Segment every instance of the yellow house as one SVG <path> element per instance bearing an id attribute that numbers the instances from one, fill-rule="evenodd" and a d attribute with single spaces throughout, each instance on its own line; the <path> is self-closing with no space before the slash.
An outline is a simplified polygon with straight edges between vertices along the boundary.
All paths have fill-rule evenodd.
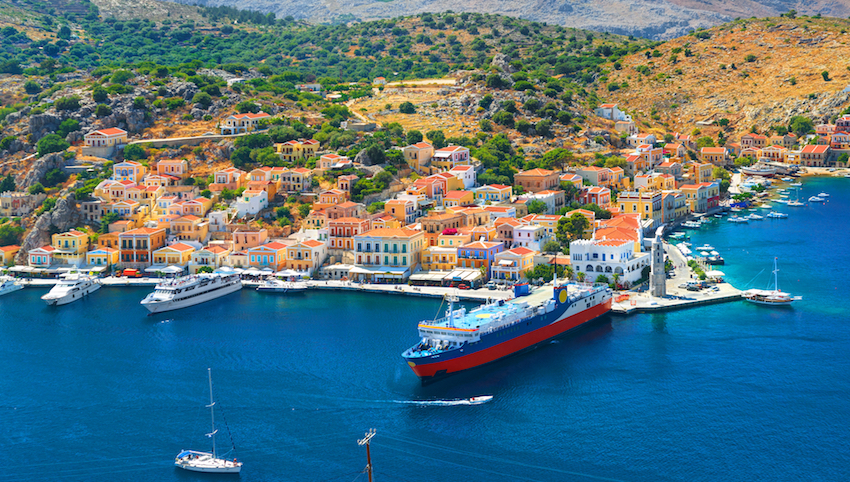
<path id="1" fill-rule="evenodd" d="M 663 214 L 663 195 L 661 191 L 629 191 L 621 193 L 618 197 L 618 202 L 620 209 L 620 213 L 627 214 L 639 214 L 642 220 L 653 219 L 653 226 L 657 226 L 662 222 Z"/>
<path id="2" fill-rule="evenodd" d="M 186 266 L 190 262 L 192 253 L 196 250 L 193 247 L 183 243 L 177 243 L 172 245 L 161 248 L 153 252 L 153 264 L 166 265 Z"/>
<path id="3" fill-rule="evenodd" d="M 430 168 L 429 166 L 431 158 L 434 154 L 434 149 L 432 145 L 426 142 L 420 142 L 415 144 L 404 147 L 402 150 L 404 158 L 413 170 L 420 172 L 426 171 L 430 172 Z"/>
<path id="4" fill-rule="evenodd" d="M 90 266 L 109 266 L 117 264 L 119 261 L 119 252 L 117 249 L 106 247 L 102 247 L 86 253 L 86 264 Z"/>
<path id="5" fill-rule="evenodd" d="M 16 255 L 20 250 L 20 246 L 16 245 L 10 245 L 6 246 L 0 247 L 0 265 L 10 265 L 14 263 L 14 259 Z"/>
<path id="6" fill-rule="evenodd" d="M 522 280 L 525 276 L 526 272 L 533 268 L 536 251 L 523 247 L 518 247 L 512 249 L 496 253 L 494 257 L 494 262 L 491 266 L 491 279 L 496 280 L 504 280 L 516 282 Z"/>
<path id="7" fill-rule="evenodd" d="M 495 239 L 497 235 L 497 231 L 496 226 L 492 225 L 480 225 L 471 229 L 470 232 L 471 238 L 473 242 L 478 241 L 491 241 Z"/>
<path id="8" fill-rule="evenodd" d="M 451 271 L 457 267 L 457 247 L 451 247 L 431 246 L 422 251 L 422 260 L 421 262 L 423 270 L 432 271 Z"/>
<path id="9" fill-rule="evenodd" d="M 184 241 L 197 241 L 201 242 L 205 240 L 209 231 L 209 223 L 203 218 L 192 215 L 187 215 L 178 218 L 171 221 L 171 234 Z"/>
<path id="10" fill-rule="evenodd" d="M 52 246 L 56 249 L 53 253 L 53 258 L 56 263 L 63 264 L 81 264 L 85 259 L 85 254 L 88 249 L 89 243 L 89 234 L 74 230 L 63 233 L 55 234 L 52 237 Z"/>
<path id="11" fill-rule="evenodd" d="M 309 239 L 290 246 L 286 248 L 286 267 L 287 269 L 306 273 L 311 276 L 323 263 L 327 253 L 327 245 L 320 241 L 313 239 Z"/>
<path id="12" fill-rule="evenodd" d="M 446 247 L 455 249 L 472 241 L 472 233 L 457 233 L 455 234 L 440 234 L 437 238 L 437 247 Z"/>
<path id="13" fill-rule="evenodd" d="M 282 143 L 275 144 L 275 150 L 285 162 L 296 162 L 299 160 L 306 160 L 316 155 L 319 149 L 319 142 L 311 139 L 312 140 L 301 141 L 293 140 Z"/>
<path id="14" fill-rule="evenodd" d="M 474 203 L 474 194 L 470 191 L 456 190 L 458 191 L 450 191 L 443 197 L 443 205 L 445 208 L 469 205 Z"/>
<path id="15" fill-rule="evenodd" d="M 205 266 L 214 269 L 224 266 L 227 258 L 231 251 L 230 249 L 224 246 L 214 245 L 210 245 L 192 253 L 189 268 L 190 273 L 197 273 L 200 268 Z"/>

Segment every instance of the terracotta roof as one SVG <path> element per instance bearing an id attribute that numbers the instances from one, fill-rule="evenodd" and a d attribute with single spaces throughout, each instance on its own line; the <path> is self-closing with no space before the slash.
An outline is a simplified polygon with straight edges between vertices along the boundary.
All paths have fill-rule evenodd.
<path id="1" fill-rule="evenodd" d="M 503 190 L 507 188 L 510 188 L 510 186 L 503 185 L 499 184 L 489 184 L 491 185 L 486 185 L 481 187 L 482 189 L 487 187 L 491 187 L 499 190 Z"/>
<path id="2" fill-rule="evenodd" d="M 367 222 L 367 219 L 362 219 L 354 217 L 342 217 L 340 218 L 328 220 L 328 224 L 351 223 L 358 223 Z"/>
<path id="3" fill-rule="evenodd" d="M 518 247 L 506 251 L 503 253 L 511 253 L 521 255 L 525 255 L 530 254 L 536 252 L 532 250 L 524 247 Z"/>
<path id="4" fill-rule="evenodd" d="M 490 249 L 502 245 L 502 243 L 498 242 L 475 241 L 475 242 L 470 243 L 460 246 L 460 248 L 481 249 Z"/>
<path id="5" fill-rule="evenodd" d="M 238 114 L 231 116 L 237 119 L 245 118 L 254 119 L 261 118 L 270 117 L 269 113 L 261 112 L 259 113 L 252 113 Z"/>
<path id="6" fill-rule="evenodd" d="M 191 246 L 183 243 L 177 243 L 167 246 L 167 248 L 170 248 L 179 251 L 183 251 L 194 250 L 194 247 Z"/>
<path id="7" fill-rule="evenodd" d="M 453 146 L 449 146 L 441 148 L 436 150 L 436 152 L 455 152 L 461 150 L 468 150 L 468 148 L 461 146 L 451 145 Z"/>
<path id="8" fill-rule="evenodd" d="M 127 132 L 121 129 L 112 127 L 114 128 L 101 129 L 93 132 L 98 133 L 108 136 L 112 135 L 127 134 Z"/>
<path id="9" fill-rule="evenodd" d="M 311 170 L 310 169 L 302 168 L 297 168 L 292 170 L 295 172 L 302 174 L 303 174 L 311 172 Z"/>
<path id="10" fill-rule="evenodd" d="M 822 154 L 826 152 L 830 147 L 826 145 L 808 145 L 802 148 L 802 153 L 811 154 Z"/>
<path id="11" fill-rule="evenodd" d="M 469 191 L 449 191 L 444 197 L 444 199 L 460 199 L 467 196 L 473 194 Z"/>
<path id="12" fill-rule="evenodd" d="M 518 220 L 514 218 L 506 217 L 502 217 L 504 218 L 500 218 L 496 219 L 493 225 L 497 227 L 502 225 L 504 224 L 508 224 L 515 227 L 521 225 L 522 223 Z"/>
<path id="13" fill-rule="evenodd" d="M 605 239 L 598 242 L 597 240 L 595 244 L 599 246 L 622 246 L 622 245 L 634 242 L 634 240 L 618 239 Z"/>
<path id="14" fill-rule="evenodd" d="M 323 245 L 325 244 L 317 240 L 310 239 L 303 242 L 302 243 L 302 244 L 309 247 L 318 247 Z"/>
<path id="15" fill-rule="evenodd" d="M 252 249 L 267 248 L 273 250 L 277 250 L 282 249 L 288 247 L 284 244 L 279 242 L 272 242 L 252 248 L 248 248 Z"/>
<path id="16" fill-rule="evenodd" d="M 141 227 L 143 228 L 138 228 L 121 233 L 119 233 L 119 236 L 132 235 L 148 235 L 156 233 L 164 230 L 164 228 L 149 228 Z"/>
<path id="17" fill-rule="evenodd" d="M 636 230 L 617 226 L 618 227 L 606 227 L 597 229 L 594 235 L 598 240 L 615 239 L 631 241 L 638 241 L 639 237 Z"/>
<path id="18" fill-rule="evenodd" d="M 617 104 L 603 104 L 598 106 L 599 108 L 603 108 L 608 109 L 616 107 Z"/>
<path id="19" fill-rule="evenodd" d="M 16 245 L 7 245 L 9 246 L 4 246 L 0 247 L 0 251 L 5 252 L 10 252 L 18 250 L 20 250 L 20 246 Z"/>
<path id="20" fill-rule="evenodd" d="M 415 147 L 421 149 L 429 148 L 433 147 L 432 145 L 426 142 L 420 142 L 412 145 L 407 147 Z"/>
<path id="21" fill-rule="evenodd" d="M 362 234 L 361 236 L 380 237 L 396 237 L 409 238 L 421 233 L 421 231 L 418 231 L 407 228 L 376 228 Z"/>
<path id="22" fill-rule="evenodd" d="M 529 175 L 534 176 L 547 176 L 555 173 L 555 171 L 539 168 L 529 170 L 520 172 L 514 175 L 519 176 Z"/>
<path id="23" fill-rule="evenodd" d="M 701 153 L 710 154 L 725 154 L 726 152 L 726 148 L 724 147 L 705 147 L 701 149 Z"/>
<path id="24" fill-rule="evenodd" d="M 472 169 L 472 166 L 466 165 L 459 165 L 454 167 L 449 171 L 466 171 Z"/>

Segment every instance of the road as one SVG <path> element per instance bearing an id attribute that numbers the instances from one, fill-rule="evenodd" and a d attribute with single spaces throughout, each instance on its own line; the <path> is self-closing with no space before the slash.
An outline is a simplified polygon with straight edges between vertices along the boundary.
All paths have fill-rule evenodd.
<path id="1" fill-rule="evenodd" d="M 391 82 L 386 84 L 386 87 L 393 87 L 423 85 L 454 85 L 457 83 L 457 79 L 451 78 L 441 78 L 439 79 L 425 79 L 417 80 L 397 81 Z"/>

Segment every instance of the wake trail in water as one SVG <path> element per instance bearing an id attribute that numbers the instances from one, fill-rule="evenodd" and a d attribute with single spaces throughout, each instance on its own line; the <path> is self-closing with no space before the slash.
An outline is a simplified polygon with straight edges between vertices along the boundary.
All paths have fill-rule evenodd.
<path id="1" fill-rule="evenodd" d="M 493 397 L 491 396 L 482 396 L 480 397 L 474 397 L 469 399 L 447 400 L 394 400 L 393 403 L 423 406 L 449 406 L 472 405 L 479 405 L 491 401 Z"/>

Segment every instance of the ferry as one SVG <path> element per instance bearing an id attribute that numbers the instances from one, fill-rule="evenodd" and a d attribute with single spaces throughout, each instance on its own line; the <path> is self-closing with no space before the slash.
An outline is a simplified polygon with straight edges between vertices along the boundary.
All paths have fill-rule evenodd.
<path id="1" fill-rule="evenodd" d="M 449 297 L 449 307 L 444 318 L 423 321 L 418 324 L 419 342 L 401 355 L 424 384 L 452 374 L 490 363 L 529 348 L 572 330 L 580 328 L 610 311 L 612 302 L 612 291 L 606 284 L 580 284 L 576 283 L 560 284 L 554 282 L 538 288 L 526 295 L 529 284 L 514 285 L 515 299 L 485 304 L 468 312 L 464 308 L 454 309 L 455 297 Z"/>
<path id="2" fill-rule="evenodd" d="M 157 313 L 185 308 L 209 301 L 240 290 L 242 286 L 239 276 L 235 274 L 204 273 L 165 280 L 156 285 L 155 290 L 142 300 L 141 304 L 152 313 Z"/>
<path id="3" fill-rule="evenodd" d="M 54 306 L 64 305 L 76 301 L 101 288 L 101 284 L 95 278 L 75 273 L 70 273 L 62 275 L 62 279 L 57 284 L 53 286 L 49 292 L 40 298 L 49 305 Z"/>
<path id="4" fill-rule="evenodd" d="M 0 296 L 16 291 L 20 290 L 24 288 L 24 286 L 11 277 L 0 277 Z"/>

